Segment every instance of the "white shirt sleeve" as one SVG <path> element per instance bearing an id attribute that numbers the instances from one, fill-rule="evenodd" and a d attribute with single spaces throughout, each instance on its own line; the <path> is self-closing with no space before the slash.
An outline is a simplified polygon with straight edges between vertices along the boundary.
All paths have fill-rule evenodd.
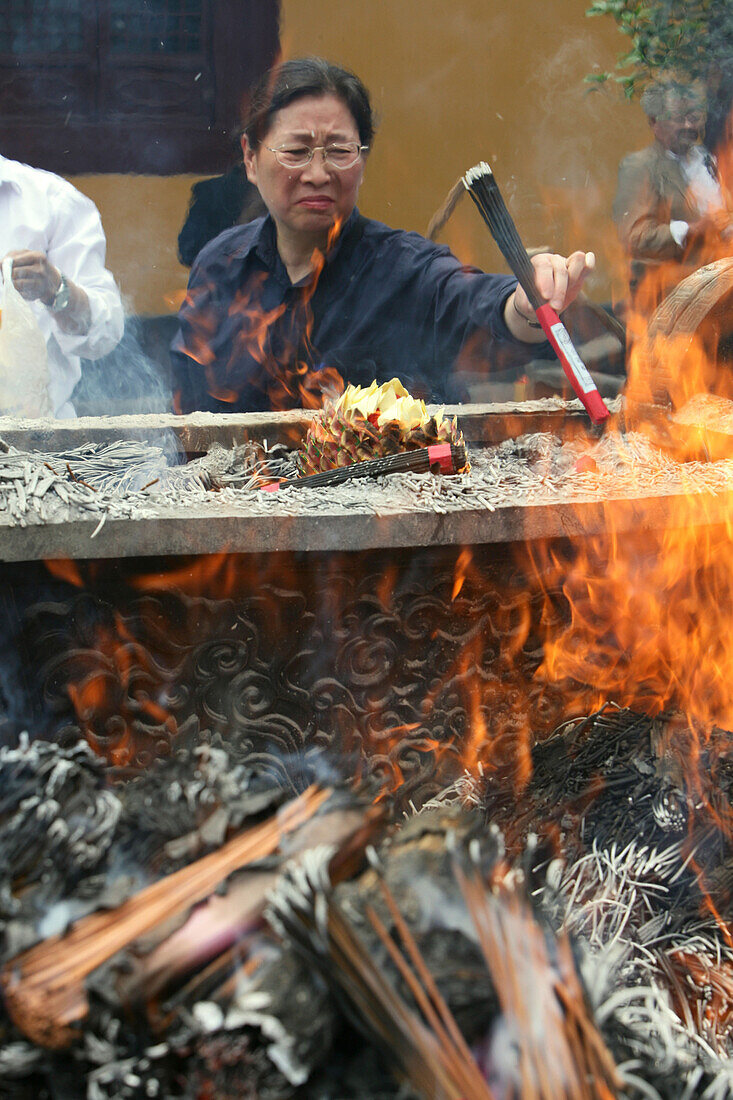
<path id="1" fill-rule="evenodd" d="M 64 354 L 96 359 L 108 354 L 121 341 L 124 325 L 124 312 L 119 290 L 112 275 L 105 267 L 106 253 L 106 242 L 99 214 L 92 201 L 64 181 L 59 181 L 58 194 L 50 196 L 53 221 L 49 234 L 48 260 L 65 276 L 84 290 L 88 297 L 91 314 L 90 330 L 84 335 L 72 335 L 62 332 L 58 325 L 54 324 L 54 337 Z"/>
<path id="2" fill-rule="evenodd" d="M 689 229 L 689 223 L 682 220 L 673 220 L 669 223 L 671 235 L 679 247 L 684 247 Z"/>

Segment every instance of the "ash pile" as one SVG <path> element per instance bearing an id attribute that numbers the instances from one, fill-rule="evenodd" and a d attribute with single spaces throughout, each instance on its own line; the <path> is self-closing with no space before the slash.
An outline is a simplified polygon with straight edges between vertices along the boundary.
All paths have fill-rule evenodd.
<path id="1" fill-rule="evenodd" d="M 520 783 L 515 771 L 466 778 L 406 820 L 390 813 L 390 793 L 303 777 L 300 794 L 220 741 L 204 743 L 197 730 L 179 740 L 175 754 L 131 779 L 100 761 L 84 742 L 57 744 L 26 740 L 0 751 L 0 1096 L 55 1100 L 153 1097 L 208 1098 L 506 1098 L 722 1098 L 733 1095 L 732 1039 L 733 951 L 726 922 L 733 904 L 730 829 L 733 770 L 730 735 L 717 729 L 695 737 L 686 725 L 609 707 L 589 718 L 568 723 L 533 748 L 531 778 Z"/>
<path id="2" fill-rule="evenodd" d="M 157 443 L 122 438 L 111 442 L 92 442 L 59 451 L 24 450 L 0 440 L 0 527 L 28 527 L 92 521 L 91 538 L 95 538 L 108 520 L 153 520 L 164 515 L 187 516 L 194 509 L 206 518 L 224 514 L 260 517 L 323 515 L 338 511 L 381 516 L 417 511 L 445 514 L 607 501 L 611 499 L 653 498 L 675 494 L 713 495 L 731 491 L 733 466 L 727 422 L 721 415 L 714 421 L 693 409 L 678 416 L 674 434 L 658 425 L 650 434 L 635 430 L 608 429 L 600 441 L 582 436 L 571 440 L 543 430 L 491 445 L 470 446 L 459 463 L 439 477 L 408 466 L 390 475 L 390 464 L 376 462 L 437 444 L 466 444 L 455 420 L 431 413 L 407 394 L 397 400 L 407 405 L 396 414 L 394 400 L 380 415 L 377 392 L 362 410 L 363 396 L 349 394 L 350 386 L 343 396 L 352 402 L 345 413 L 341 405 L 312 419 L 304 438 L 291 449 L 280 442 L 210 443 L 207 454 L 178 465 L 184 456 L 174 434 L 163 435 L 151 425 L 144 432 Z M 679 437 L 686 415 L 697 433 L 700 420 L 714 424 L 719 450 L 712 456 L 707 443 L 691 450 Z M 312 476 L 372 460 L 372 467 L 358 478 L 344 475 L 325 486 Z M 279 482 L 283 492 L 261 492 Z M 542 413 L 551 416 L 552 402 Z"/>

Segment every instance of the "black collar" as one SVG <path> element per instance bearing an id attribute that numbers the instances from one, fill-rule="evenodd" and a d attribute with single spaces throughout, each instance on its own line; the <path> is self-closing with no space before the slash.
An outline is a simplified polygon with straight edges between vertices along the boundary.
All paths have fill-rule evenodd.
<path id="1" fill-rule="evenodd" d="M 261 224 L 255 233 L 246 240 L 234 243 L 229 254 L 234 259 L 245 259 L 255 252 L 268 268 L 274 269 L 280 259 L 276 243 L 276 229 L 272 218 L 269 214 L 261 219 Z M 363 233 L 365 220 L 355 207 L 329 250 L 326 259 L 327 263 L 331 263 L 346 246 L 350 252 Z"/>

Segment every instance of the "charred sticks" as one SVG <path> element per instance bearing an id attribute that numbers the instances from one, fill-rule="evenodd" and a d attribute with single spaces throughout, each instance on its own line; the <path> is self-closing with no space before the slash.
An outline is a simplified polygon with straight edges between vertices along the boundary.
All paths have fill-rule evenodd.
<path id="1" fill-rule="evenodd" d="M 75 1025 L 85 1018 L 89 1008 L 83 981 L 95 970 L 119 951 L 164 920 L 173 918 L 205 898 L 234 871 L 274 852 L 283 836 L 313 816 L 332 792 L 311 787 L 276 816 L 233 839 L 218 850 L 143 890 L 115 910 L 93 914 L 79 921 L 66 936 L 52 937 L 12 960 L 0 971 L 0 983 L 9 1013 L 19 1028 L 38 1045 L 61 1050 L 73 1041 Z"/>
<path id="2" fill-rule="evenodd" d="M 321 970 L 328 983 L 347 997 L 346 1005 L 358 1027 L 366 1031 L 391 1057 L 399 1072 L 421 1096 L 439 1096 L 448 1100 L 492 1100 L 492 1094 L 479 1071 L 448 1010 L 437 993 L 428 970 L 411 938 L 411 958 L 417 962 L 419 977 L 415 977 L 372 910 L 369 916 L 378 935 L 384 936 L 400 960 L 397 968 L 405 975 L 421 1009 L 426 1023 L 403 999 L 385 977 L 342 910 L 330 897 L 330 880 L 326 870 L 331 851 L 324 849 L 321 854 L 311 853 L 310 865 L 293 868 L 288 878 L 281 881 L 270 900 L 269 921 L 283 938 L 293 943 L 310 962 Z M 425 992 L 420 980 L 432 983 Z"/>

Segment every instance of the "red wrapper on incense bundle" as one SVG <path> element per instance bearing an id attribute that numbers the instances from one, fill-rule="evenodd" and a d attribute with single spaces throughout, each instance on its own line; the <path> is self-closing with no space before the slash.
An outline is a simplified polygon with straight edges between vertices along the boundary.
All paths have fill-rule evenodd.
<path id="1" fill-rule="evenodd" d="M 262 487 L 263 491 L 271 492 L 286 488 L 311 488 L 339 484 L 354 478 L 376 478 L 386 474 L 402 472 L 427 472 L 453 474 L 460 472 L 466 467 L 466 455 L 465 446 L 445 443 L 366 460 L 301 477 L 283 480 Z"/>
<path id="2" fill-rule="evenodd" d="M 550 305 L 542 301 L 536 287 L 533 267 L 506 206 L 490 166 L 484 161 L 469 170 L 463 178 L 463 183 L 480 212 L 499 248 L 526 294 L 536 314 L 540 325 L 553 348 L 576 395 L 582 403 L 594 424 L 601 424 L 609 415 L 609 411 L 559 316 Z"/>

